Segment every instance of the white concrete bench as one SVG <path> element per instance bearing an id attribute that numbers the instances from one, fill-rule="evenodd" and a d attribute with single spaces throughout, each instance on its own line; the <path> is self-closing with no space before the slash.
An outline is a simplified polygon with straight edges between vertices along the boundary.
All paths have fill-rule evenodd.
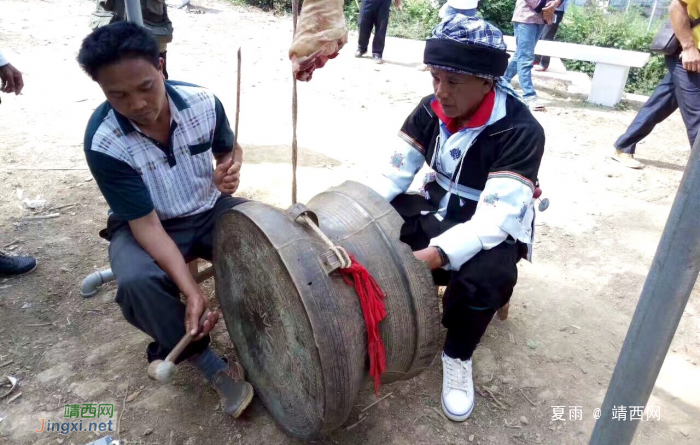
<path id="1" fill-rule="evenodd" d="M 640 52 L 552 41 L 546 41 L 540 40 L 537 44 L 534 54 L 565 59 L 593 62 L 597 64 L 595 69 L 588 100 L 593 103 L 612 107 L 620 102 L 628 76 L 630 67 L 642 68 L 648 61 L 651 54 Z M 509 51 L 515 51 L 516 47 L 515 37 L 505 35 L 504 39 Z"/>

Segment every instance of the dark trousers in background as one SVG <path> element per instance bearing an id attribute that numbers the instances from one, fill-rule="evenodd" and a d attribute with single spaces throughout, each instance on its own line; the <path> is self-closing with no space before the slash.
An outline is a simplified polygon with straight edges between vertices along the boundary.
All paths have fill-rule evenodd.
<path id="1" fill-rule="evenodd" d="M 181 302 L 179 289 L 154 260 L 138 243 L 134 237 L 127 222 L 110 219 L 108 223 L 109 251 L 110 263 L 117 282 L 117 290 L 116 301 L 119 305 L 125 318 L 128 322 L 154 339 L 147 349 L 148 361 L 164 359 L 185 333 L 185 305 Z M 163 227 L 178 247 L 186 262 L 199 258 L 211 261 L 213 246 L 213 229 L 218 218 L 226 211 L 247 200 L 223 195 L 211 210 L 197 215 L 163 221 Z M 210 341 L 208 337 L 190 344 L 181 355 L 178 362 L 199 353 L 207 347 Z"/>
<path id="2" fill-rule="evenodd" d="M 675 97 L 683 119 L 685 124 L 690 146 L 693 147 L 700 125 L 700 73 L 688 72 L 683 68 L 681 60 L 676 56 L 666 56 L 666 64 L 671 76 L 674 87 Z"/>
<path id="3" fill-rule="evenodd" d="M 690 146 L 693 146 L 700 123 L 700 74 L 688 72 L 683 68 L 678 56 L 666 56 L 666 64 L 669 71 L 637 114 L 625 133 L 614 143 L 617 149 L 627 153 L 635 153 L 636 144 L 649 134 L 657 124 L 664 120 L 679 108 L 685 124 Z"/>
<path id="4" fill-rule="evenodd" d="M 670 71 L 664 77 L 661 82 L 655 89 L 647 101 L 637 114 L 625 133 L 617 139 L 614 145 L 616 149 L 626 153 L 634 154 L 636 150 L 636 144 L 650 134 L 657 124 L 663 121 L 667 118 L 679 107 L 675 97 L 675 90 Z"/>
<path id="5" fill-rule="evenodd" d="M 447 286 L 443 299 L 443 309 L 442 324 L 448 330 L 443 352 L 449 357 L 464 360 L 469 360 L 497 310 L 509 302 L 517 281 L 517 264 L 523 254 L 524 245 L 510 239 L 490 250 L 483 250 L 468 261 L 457 271 L 447 271 L 439 268 L 432 272 L 435 285 Z M 402 227 L 400 239 L 415 251 L 428 247 L 430 240 L 457 224 L 446 219 L 439 221 L 431 214 L 421 215 L 419 210 L 426 202 L 421 195 L 400 195 L 391 203 L 405 221 Z"/>
<path id="6" fill-rule="evenodd" d="M 367 52 L 371 33 L 374 28 L 374 37 L 372 43 L 372 53 L 381 57 L 383 54 L 390 12 L 391 0 L 363 0 L 361 5 L 360 16 L 359 29 L 358 50 L 363 53 Z"/>
<path id="7" fill-rule="evenodd" d="M 553 41 L 555 36 L 562 21 L 564 16 L 565 11 L 555 11 L 555 15 L 556 19 L 555 22 L 546 25 L 540 37 L 540 40 Z M 550 61 L 550 56 L 542 56 L 536 55 L 535 60 L 535 64 L 538 64 L 546 69 L 549 67 Z"/>

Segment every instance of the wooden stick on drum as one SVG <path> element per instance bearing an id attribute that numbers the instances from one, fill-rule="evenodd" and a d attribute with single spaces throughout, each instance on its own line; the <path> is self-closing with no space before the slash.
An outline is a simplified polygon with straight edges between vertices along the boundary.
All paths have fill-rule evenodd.
<path id="1" fill-rule="evenodd" d="M 240 107 L 241 85 L 241 48 L 239 47 L 237 54 L 237 86 L 236 109 L 234 128 L 234 135 L 235 139 L 234 150 L 235 152 L 235 146 L 238 145 L 239 137 L 239 123 Z M 195 277 L 195 282 L 200 283 L 212 277 L 214 273 L 214 266 L 210 265 L 209 267 L 198 273 Z"/>
<path id="2" fill-rule="evenodd" d="M 238 134 L 239 126 L 240 105 L 241 87 L 241 47 L 238 48 L 237 55 L 237 86 L 236 109 L 234 129 L 234 133 L 236 144 L 238 144 L 239 138 L 239 132 Z M 235 146 L 234 149 L 235 152 Z"/>

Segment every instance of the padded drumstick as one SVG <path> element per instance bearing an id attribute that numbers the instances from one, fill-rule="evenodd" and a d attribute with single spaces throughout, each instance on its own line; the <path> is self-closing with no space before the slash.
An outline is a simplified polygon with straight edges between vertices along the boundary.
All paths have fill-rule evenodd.
<path id="1" fill-rule="evenodd" d="M 176 345 L 164 360 L 156 360 L 150 363 L 147 370 L 148 376 L 152 379 L 164 383 L 170 383 L 174 376 L 176 369 L 175 362 L 182 352 L 191 342 L 194 337 L 188 331 Z M 210 311 L 206 308 L 200 320 L 199 325 L 201 329 Z"/>

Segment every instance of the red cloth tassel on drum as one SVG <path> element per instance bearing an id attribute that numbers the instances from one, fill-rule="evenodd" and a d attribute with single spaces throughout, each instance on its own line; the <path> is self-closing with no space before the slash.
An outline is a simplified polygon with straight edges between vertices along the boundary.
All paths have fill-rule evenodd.
<path id="1" fill-rule="evenodd" d="M 375 392 L 379 396 L 380 379 L 386 368 L 385 347 L 380 335 L 379 324 L 386 316 L 384 301 L 385 293 L 364 266 L 358 262 L 354 256 L 349 255 L 352 263 L 349 268 L 339 269 L 345 282 L 349 285 L 354 285 L 362 310 L 366 325 L 368 340 L 368 352 L 370 364 L 370 370 L 369 375 L 374 378 Z"/>

